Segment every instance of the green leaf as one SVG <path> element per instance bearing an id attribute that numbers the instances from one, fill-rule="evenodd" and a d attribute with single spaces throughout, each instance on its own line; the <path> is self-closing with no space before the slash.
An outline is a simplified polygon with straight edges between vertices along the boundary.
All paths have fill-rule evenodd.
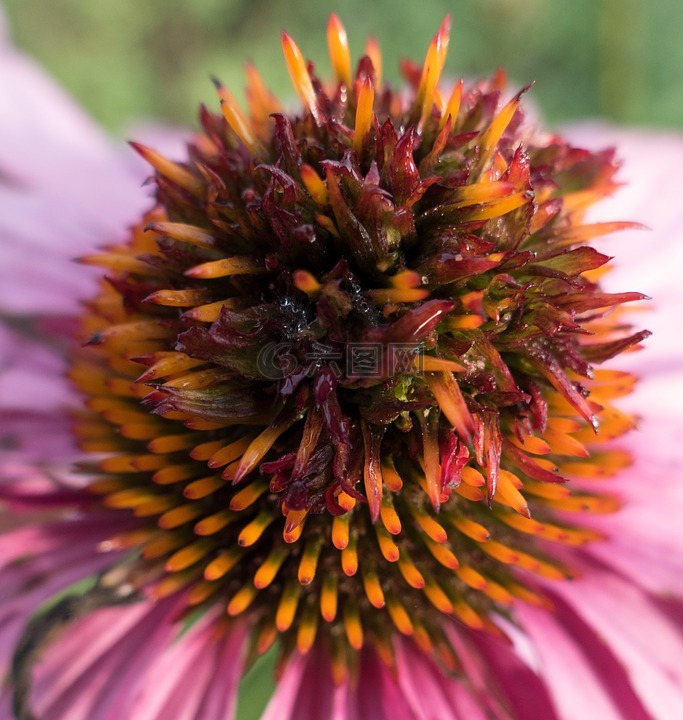
<path id="1" fill-rule="evenodd" d="M 275 644 L 268 652 L 257 660 L 253 666 L 243 678 L 240 684 L 239 689 L 236 720 L 259 720 L 275 688 L 274 674 L 278 651 Z"/>

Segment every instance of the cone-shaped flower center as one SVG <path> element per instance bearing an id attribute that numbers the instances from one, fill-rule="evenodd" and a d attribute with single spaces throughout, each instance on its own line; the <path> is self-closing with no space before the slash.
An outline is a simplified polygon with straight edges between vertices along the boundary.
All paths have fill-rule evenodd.
<path id="1" fill-rule="evenodd" d="M 367 641 L 390 663 L 392 632 L 410 635 L 448 666 L 458 664 L 439 628 L 445 613 L 475 628 L 496 629 L 490 616 L 515 600 L 543 603 L 531 576 L 562 578 L 572 571 L 554 557 L 551 544 L 580 545 L 600 537 L 581 525 L 581 513 L 613 512 L 618 502 L 586 486 L 628 464 L 628 456 L 606 443 L 629 429 L 632 421 L 609 404 L 631 388 L 630 375 L 592 367 L 638 343 L 647 333 L 628 334 L 617 307 L 643 297 L 638 293 L 605 294 L 596 281 L 608 258 L 584 243 L 629 223 L 582 224 L 583 210 L 615 188 L 613 154 L 577 150 L 556 136 L 538 134 L 524 125 L 518 94 L 499 107 L 505 79 L 499 74 L 488 83 L 437 89 L 448 43 L 448 20 L 433 39 L 423 67 L 404 66 L 408 89 L 396 95 L 382 82 L 380 53 L 371 42 L 353 74 L 345 33 L 334 16 L 327 31 L 335 80 L 324 86 L 288 35 L 282 36 L 286 62 L 303 109 L 288 115 L 249 67 L 248 116 L 218 81 L 222 115 L 201 108 L 202 133 L 193 139 L 186 162 L 174 163 L 149 148 L 134 146 L 156 170 L 157 207 L 134 229 L 129 242 L 84 259 L 105 268 L 107 277 L 84 319 L 84 336 L 91 341 L 74 358 L 72 378 L 87 397 L 87 410 L 76 424 L 83 448 L 102 455 L 88 468 L 101 478 L 91 484 L 106 505 L 139 517 L 140 528 L 111 542 L 140 554 L 133 582 L 157 597 L 185 589 L 189 606 L 225 606 L 225 620 L 247 612 L 254 626 L 253 653 L 263 653 L 280 634 L 283 653 L 308 650 L 318 636 L 331 644 L 338 679 Z"/>

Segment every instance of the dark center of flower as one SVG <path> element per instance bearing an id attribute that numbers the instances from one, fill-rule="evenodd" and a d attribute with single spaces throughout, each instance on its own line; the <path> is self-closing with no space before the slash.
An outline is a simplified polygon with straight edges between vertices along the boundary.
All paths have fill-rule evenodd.
<path id="1" fill-rule="evenodd" d="M 617 500 L 586 486 L 628 463 L 628 455 L 603 443 L 630 429 L 632 421 L 609 404 L 632 387 L 630 375 L 592 367 L 641 341 L 647 333 L 629 334 L 616 308 L 643 295 L 603 293 L 596 280 L 608 258 L 584 243 L 628 223 L 581 224 L 584 209 L 615 188 L 613 152 L 591 153 L 526 128 L 519 108 L 521 92 L 498 109 L 504 77 L 441 94 L 437 88 L 448 41 L 447 22 L 438 30 L 422 68 L 403 65 L 410 91 L 397 94 L 381 83 L 378 50 L 370 44 L 353 77 L 345 34 L 335 17 L 328 28 L 335 82 L 324 86 L 287 35 L 283 41 L 286 60 L 304 110 L 287 115 L 249 67 L 248 118 L 219 82 L 222 116 L 201 108 L 202 133 L 193 139 L 185 163 L 172 162 L 150 149 L 134 145 L 156 170 L 157 205 L 134 230 L 128 243 L 84 259 L 107 269 L 99 296 L 90 303 L 83 325 L 89 345 L 76 353 L 71 376 L 88 400 L 77 426 L 83 449 L 107 455 L 88 468 L 99 477 L 91 486 L 107 506 L 134 513 L 140 527 L 111 543 L 139 554 L 132 582 L 154 596 L 186 591 L 188 606 L 225 606 L 225 620 L 247 612 L 253 624 L 253 653 L 263 653 L 279 635 L 283 653 L 309 650 L 317 636 L 330 644 L 338 679 L 367 641 L 390 663 L 393 631 L 409 635 L 451 668 L 458 662 L 439 629 L 445 613 L 474 628 L 497 630 L 490 618 L 515 600 L 545 602 L 532 577 L 562 578 L 573 572 L 553 555 L 552 543 L 577 546 L 600 537 L 571 516 L 614 511 Z"/>

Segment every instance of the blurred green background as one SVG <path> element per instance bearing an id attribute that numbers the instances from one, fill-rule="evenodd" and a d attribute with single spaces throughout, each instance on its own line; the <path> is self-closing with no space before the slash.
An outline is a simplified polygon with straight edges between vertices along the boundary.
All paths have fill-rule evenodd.
<path id="1" fill-rule="evenodd" d="M 481 76 L 504 64 L 513 83 L 520 85 L 536 80 L 532 96 L 551 122 L 600 116 L 624 123 L 683 127 L 683 2 L 679 0 L 421 0 L 413 3 L 394 0 L 151 0 L 4 0 L 16 43 L 42 62 L 106 127 L 116 131 L 132 119 L 159 118 L 185 125 L 194 123 L 197 104 L 202 100 L 213 102 L 213 90 L 207 76 L 213 72 L 238 94 L 243 84 L 243 61 L 251 58 L 273 88 L 284 96 L 293 94 L 280 57 L 279 32 L 285 27 L 323 74 L 329 67 L 324 37 L 328 13 L 334 9 L 346 25 L 357 58 L 368 35 L 377 36 L 384 50 L 386 78 L 396 81 L 398 58 L 422 59 L 428 43 L 445 11 L 453 14 L 454 29 L 446 71 L 453 76 Z"/>
<path id="2" fill-rule="evenodd" d="M 412 3 L 399 0 L 137 0 L 0 0 L 7 12 L 15 43 L 42 63 L 105 126 L 116 133 L 135 120 L 158 119 L 181 125 L 194 125 L 196 109 L 201 100 L 218 107 L 209 77 L 213 72 L 240 97 L 244 81 L 244 59 L 253 60 L 275 93 L 285 98 L 294 96 L 281 57 L 279 32 L 286 28 L 324 76 L 330 71 L 324 35 L 328 16 L 333 9 L 345 23 L 356 59 L 369 35 L 377 37 L 383 49 L 386 79 L 398 81 L 398 59 L 408 57 L 420 62 L 443 15 L 451 11 L 454 25 L 446 73 L 452 77 L 485 75 L 505 65 L 512 84 L 520 87 L 535 79 L 532 97 L 552 124 L 579 118 L 601 117 L 622 123 L 683 128 L 683 0 L 418 0 Z M 259 715 L 272 687 L 273 656 L 261 660 L 242 684 L 239 720 L 251 720 Z"/>

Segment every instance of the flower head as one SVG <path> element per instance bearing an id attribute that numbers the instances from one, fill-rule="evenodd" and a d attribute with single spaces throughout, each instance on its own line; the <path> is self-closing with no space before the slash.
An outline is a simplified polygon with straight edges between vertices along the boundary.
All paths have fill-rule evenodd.
<path id="1" fill-rule="evenodd" d="M 85 402 L 72 414 L 86 486 L 74 494 L 84 532 L 100 539 L 95 565 L 102 572 L 93 589 L 57 605 L 55 623 L 67 612 L 80 616 L 95 608 L 133 602 L 140 622 L 150 614 L 165 628 L 196 612 L 201 619 L 184 660 L 212 642 L 216 655 L 247 642 L 247 664 L 279 640 L 281 669 L 295 686 L 311 669 L 306 656 L 332 663 L 329 697 L 370 677 L 388 687 L 411 667 L 427 668 L 455 716 L 470 704 L 499 717 L 513 717 L 509 700 L 483 696 L 474 665 L 497 662 L 488 643 L 500 643 L 523 605 L 561 613 L 561 602 L 548 587 L 583 571 L 581 547 L 607 537 L 599 516 L 617 512 L 621 499 L 595 482 L 627 469 L 632 453 L 615 443 L 635 422 L 613 404 L 634 385 L 634 376 L 599 365 L 641 343 L 648 331 L 632 332 L 621 305 L 646 297 L 635 291 L 606 292 L 599 283 L 610 258 L 586 243 L 635 223 L 583 221 L 585 210 L 616 188 L 614 153 L 585 151 L 528 125 L 521 109 L 523 90 L 506 100 L 503 73 L 484 83 L 439 85 L 449 39 L 449 18 L 440 25 L 421 67 L 403 64 L 408 88 L 397 93 L 382 82 L 379 50 L 370 42 L 354 72 L 344 29 L 333 15 L 327 30 L 334 80 L 322 83 L 289 35 L 282 34 L 284 55 L 301 107 L 287 113 L 250 66 L 247 114 L 218 80 L 219 113 L 201 107 L 201 128 L 180 162 L 136 142 L 132 145 L 153 168 L 157 201 L 123 241 L 80 259 L 106 271 L 78 324 L 82 345 L 71 350 L 69 376 Z M 22 718 L 30 703 L 31 646 L 53 623 L 33 621 L 14 659 L 15 707 Z M 502 697 L 516 662 L 508 649 L 498 671 Z"/>

